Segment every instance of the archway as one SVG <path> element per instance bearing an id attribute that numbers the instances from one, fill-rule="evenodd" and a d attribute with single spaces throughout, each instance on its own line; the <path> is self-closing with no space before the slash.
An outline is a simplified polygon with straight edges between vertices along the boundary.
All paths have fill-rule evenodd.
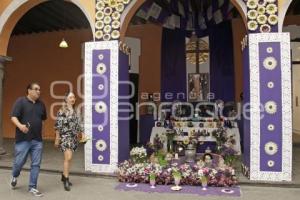
<path id="1" fill-rule="evenodd" d="M 161 38 L 161 32 L 157 31 L 157 34 L 154 34 L 154 32 L 150 31 L 151 29 L 144 28 L 143 32 L 148 32 L 148 34 L 147 41 L 145 38 L 146 43 L 152 43 L 155 48 L 148 48 L 148 53 L 150 53 L 149 59 L 148 61 L 149 65 L 147 65 L 149 71 L 148 72 L 149 75 L 151 73 L 151 77 L 150 79 L 154 82 L 153 85 L 155 85 L 159 84 L 157 79 L 156 78 L 158 77 L 154 77 L 153 72 L 154 70 L 157 70 L 157 67 L 154 68 L 153 66 L 151 67 L 152 64 L 157 64 L 157 61 L 160 65 L 160 61 L 155 60 L 157 54 L 159 54 L 157 50 L 160 49 L 160 45 L 159 41 Z M 132 30 L 131 33 L 136 33 L 136 36 L 143 28 L 138 29 L 137 27 L 136 31 Z M 146 140 L 149 141 L 149 135 L 146 135 Z M 122 27 L 121 29 L 121 33 L 122 31 L 126 32 L 126 30 L 122 30 Z M 147 63 L 147 62 L 143 62 L 143 64 L 148 64 Z M 123 41 L 125 38 L 125 34 L 123 37 Z M 157 39 L 156 41 L 152 38 L 156 38 Z M 145 42 L 144 41 L 143 46 L 145 46 Z M 238 46 L 237 52 L 239 50 L 240 50 Z M 158 92 L 160 92 L 160 89 L 158 89 Z M 147 117 L 145 117 L 145 120 L 147 120 Z M 159 35 L 160 35 L 160 37 L 156 37 Z M 128 45 L 129 45 L 126 40 L 125 40 Z M 237 42 L 240 44 L 240 41 Z M 150 24 L 146 24 L 149 25 L 150 28 Z M 150 127 L 150 128 L 154 128 L 152 127 L 154 126 Z M 145 139 L 144 141 L 141 142 L 145 142 Z M 136 13 L 136 11 L 133 12 Z M 160 25 L 159 23 L 158 27 Z M 140 51 L 143 52 L 143 50 Z M 160 69 L 160 68 L 158 69 L 159 71 Z M 186 84 L 184 83 L 183 83 L 184 85 Z M 143 131 L 147 132 L 144 130 L 143 130 Z M 142 66 L 145 67 L 144 65 Z M 151 133 L 151 129 L 150 130 Z"/>
<path id="2" fill-rule="evenodd" d="M 136 13 L 140 8 L 147 0 L 132 0 L 130 4 L 126 7 L 125 11 L 122 13 L 121 20 L 120 40 L 123 41 L 129 24 L 131 20 Z M 242 17 L 245 27 L 247 28 L 246 23 L 247 25 L 247 9 L 245 5 L 242 1 L 243 0 L 230 0 L 231 2 L 236 8 L 239 12 Z"/>
<path id="3" fill-rule="evenodd" d="M 0 55 L 5 56 L 6 56 L 7 52 L 7 47 L 11 33 L 16 24 L 25 13 L 35 6 L 48 0 L 12 0 L 2 13 L 0 17 Z M 68 0 L 78 6 L 85 15 L 89 22 L 92 30 L 94 30 L 94 25 L 93 12 L 95 6 L 93 2 L 91 1 L 88 2 L 83 0 Z M 93 32 L 93 37 L 94 35 L 94 31 Z"/>
<path id="4" fill-rule="evenodd" d="M 33 5 L 15 22 L 16 26 L 11 27 L 10 31 L 14 36 L 8 38 L 6 53 L 13 57 L 13 62 L 7 64 L 6 72 L 4 80 L 4 110 L 3 115 L 5 138 L 14 138 L 14 129 L 11 125 L 8 114 L 16 97 L 24 94 L 23 90 L 28 82 L 35 81 L 39 82 L 42 87 L 42 98 L 46 105 L 48 113 L 48 119 L 46 122 L 45 131 L 43 135 L 44 139 L 53 140 L 53 128 L 54 120 L 51 116 L 55 116 L 56 110 L 62 102 L 61 96 L 69 89 L 65 86 L 69 85 L 75 90 L 76 95 L 81 88 L 76 89 L 83 81 L 79 79 L 82 74 L 82 61 L 83 57 L 82 50 L 82 43 L 88 41 L 93 41 L 93 30 L 87 17 L 77 5 L 71 1 L 65 2 L 44 1 L 40 2 Z M 16 30 L 20 30 L 20 24 L 26 27 L 26 23 L 33 12 L 39 16 L 35 18 L 44 20 L 43 15 L 47 16 L 48 23 L 39 23 L 35 20 L 37 23 L 35 27 L 28 26 L 28 31 L 26 30 L 24 34 L 18 34 Z M 51 12 L 40 12 L 51 5 L 52 3 L 52 9 L 58 4 L 64 4 L 59 6 L 56 12 L 64 11 L 62 6 L 73 10 L 68 10 L 71 14 L 63 24 L 63 14 L 58 14 L 51 19 Z M 64 36 L 69 37 L 69 49 L 62 49 L 57 46 Z M 12 89 L 11 87 L 15 87 L 15 79 L 19 80 L 20 87 Z M 37 29 L 38 33 L 30 34 L 30 28 Z M 73 23 L 75 20 L 71 13 L 76 13 L 77 25 Z M 84 30 L 78 27 L 82 21 L 84 21 Z M 81 102 L 83 92 L 81 92 L 77 102 Z M 43 25 L 50 30 L 41 30 Z M 12 20 L 10 17 L 7 24 L 11 24 Z M 55 29 L 53 23 L 57 25 L 58 30 Z M 17 51 L 24 49 L 26 45 L 26 51 Z M 73 24 L 67 24 L 70 20 Z M 53 85 L 53 91 L 50 90 Z M 28 1 L 33 3 L 35 1 Z M 53 104 L 53 111 L 51 111 Z"/>

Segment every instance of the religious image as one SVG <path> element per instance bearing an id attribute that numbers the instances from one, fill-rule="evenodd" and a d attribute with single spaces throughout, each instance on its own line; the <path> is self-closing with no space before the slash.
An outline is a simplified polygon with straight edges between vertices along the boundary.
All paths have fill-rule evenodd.
<path id="1" fill-rule="evenodd" d="M 209 73 L 200 73 L 198 74 L 188 74 L 188 88 L 189 100 L 190 102 L 201 101 L 206 101 L 209 91 Z"/>

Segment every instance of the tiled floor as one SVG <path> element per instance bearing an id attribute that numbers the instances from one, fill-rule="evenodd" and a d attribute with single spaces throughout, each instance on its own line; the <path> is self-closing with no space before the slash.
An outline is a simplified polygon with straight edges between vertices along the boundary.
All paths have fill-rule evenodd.
<path id="1" fill-rule="evenodd" d="M 44 149 L 43 158 L 42 162 L 41 169 L 45 171 L 56 172 L 61 172 L 63 163 L 63 154 L 57 149 L 53 147 L 53 142 L 44 142 Z M 300 186 L 300 135 L 294 134 L 293 141 L 294 141 L 293 156 L 293 182 L 284 182 L 279 184 L 286 184 L 291 185 L 289 184 Z M 74 174 L 87 175 L 91 175 L 95 176 L 100 174 L 94 174 L 87 172 L 85 172 L 84 167 L 84 155 L 83 146 L 80 146 L 77 152 L 74 153 L 71 171 Z M 13 140 L 4 140 L 4 146 L 8 154 L 0 157 L 0 168 L 9 168 L 12 166 L 13 152 Z M 240 184 L 250 184 L 255 182 L 250 181 L 239 172 L 240 168 L 241 167 L 237 167 L 237 173 L 239 180 Z M 29 160 L 24 167 L 26 169 L 30 169 Z M 236 165 L 239 166 L 239 164 Z"/>

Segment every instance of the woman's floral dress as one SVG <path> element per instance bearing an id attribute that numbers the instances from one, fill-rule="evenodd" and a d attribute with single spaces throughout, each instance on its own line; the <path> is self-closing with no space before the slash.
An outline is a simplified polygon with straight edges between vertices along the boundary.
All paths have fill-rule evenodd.
<path id="1" fill-rule="evenodd" d="M 83 132 L 83 128 L 81 124 L 78 116 L 75 111 L 71 112 L 68 109 L 65 113 L 61 110 L 59 110 L 56 121 L 55 126 L 55 130 L 59 131 L 60 139 L 60 148 L 62 152 L 64 152 L 68 149 L 72 150 L 73 152 L 77 149 L 79 141 L 78 140 L 78 133 L 82 133 Z"/>

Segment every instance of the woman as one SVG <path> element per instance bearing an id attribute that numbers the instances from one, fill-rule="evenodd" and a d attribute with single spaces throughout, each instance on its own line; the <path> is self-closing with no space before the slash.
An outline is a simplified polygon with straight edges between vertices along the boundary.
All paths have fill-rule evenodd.
<path id="1" fill-rule="evenodd" d="M 55 142 L 55 146 L 60 148 L 60 150 L 64 153 L 64 157 L 63 172 L 61 180 L 63 183 L 66 191 L 70 191 L 70 186 L 73 186 L 69 181 L 69 171 L 73 152 L 77 149 L 79 141 L 77 137 L 81 134 L 82 138 L 82 142 L 85 139 L 84 135 L 82 126 L 81 126 L 79 118 L 75 110 L 75 103 L 76 99 L 74 93 L 70 92 L 66 94 L 66 95 L 62 106 L 58 112 L 56 121 L 55 126 L 56 137 Z"/>

